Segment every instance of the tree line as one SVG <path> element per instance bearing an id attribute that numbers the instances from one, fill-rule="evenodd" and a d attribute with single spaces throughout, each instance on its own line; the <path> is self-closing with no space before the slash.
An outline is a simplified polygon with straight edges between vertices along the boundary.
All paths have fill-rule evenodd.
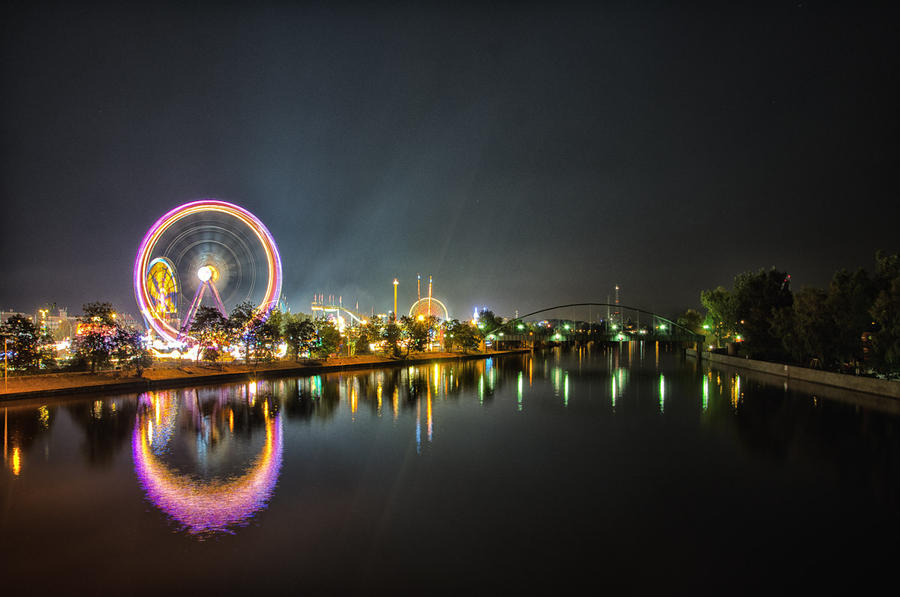
<path id="1" fill-rule="evenodd" d="M 454 319 L 443 322 L 432 316 L 389 318 L 386 322 L 376 317 L 348 327 L 342 335 L 331 320 L 314 318 L 302 313 L 288 313 L 275 309 L 267 312 L 254 308 L 251 303 L 240 303 L 227 317 L 214 308 L 202 306 L 198 309 L 190 328 L 191 336 L 199 343 L 198 358 L 213 362 L 221 358 L 223 349 L 238 347 L 245 362 L 272 361 L 279 345 L 284 342 L 287 358 L 297 359 L 301 357 L 322 358 L 338 354 L 361 355 L 377 352 L 395 358 L 404 358 L 411 352 L 424 351 L 440 334 L 446 349 L 473 350 L 479 346 L 481 335 L 477 327 Z"/>
<path id="2" fill-rule="evenodd" d="M 95 302 L 83 305 L 83 314 L 79 319 L 79 332 L 73 335 L 69 349 L 72 358 L 64 365 L 66 370 L 83 370 L 88 369 L 92 372 L 109 366 L 113 361 L 123 369 L 135 369 L 139 375 L 152 361 L 149 351 L 145 347 L 141 333 L 124 325 L 109 302 Z M 49 329 L 40 327 L 26 317 L 15 315 L 8 318 L 6 322 L 0 322 L 0 342 L 4 342 L 5 351 L 4 356 L 9 368 L 14 371 L 31 372 L 57 368 L 55 341 Z"/>
<path id="3" fill-rule="evenodd" d="M 467 351 L 478 349 L 483 336 L 479 327 L 453 319 L 441 322 L 434 316 L 389 318 L 386 322 L 377 317 L 346 328 L 342 334 L 330 320 L 313 318 L 306 314 L 283 312 L 277 308 L 266 312 L 244 301 L 226 315 L 211 307 L 199 306 L 188 332 L 197 347 L 197 358 L 213 363 L 222 360 L 226 352 L 237 353 L 244 362 L 264 362 L 274 360 L 280 346 L 285 346 L 288 359 L 321 358 L 339 354 L 354 355 L 377 353 L 394 358 L 404 358 L 412 352 L 422 352 L 440 338 L 444 349 Z M 58 364 L 56 357 L 56 344 L 49 330 L 38 326 L 28 318 L 16 315 L 0 323 L 0 343 L 5 342 L 5 357 L 12 372 L 34 372 L 58 369 L 75 371 L 88 370 L 92 372 L 112 366 L 134 370 L 139 374 L 153 362 L 145 337 L 140 331 L 125 326 L 108 301 L 84 304 L 77 331 L 72 336 L 68 358 Z"/>
<path id="4" fill-rule="evenodd" d="M 880 373 L 900 372 L 900 257 L 879 251 L 876 255 L 873 273 L 859 267 L 854 273 L 843 269 L 834 274 L 827 288 L 805 287 L 793 292 L 788 273 L 774 268 L 738 274 L 731 289 L 723 287 L 702 291 L 700 298 L 706 314 L 690 309 L 679 318 L 679 323 L 707 336 L 707 344 L 718 347 L 734 341 L 742 354 L 755 359 L 794 363 L 837 371 L 872 371 Z"/>

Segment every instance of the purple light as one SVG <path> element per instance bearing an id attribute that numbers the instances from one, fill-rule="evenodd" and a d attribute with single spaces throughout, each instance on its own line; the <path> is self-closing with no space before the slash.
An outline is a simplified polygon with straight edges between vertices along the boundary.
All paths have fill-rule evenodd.
<path id="1" fill-rule="evenodd" d="M 263 450 L 245 474 L 236 478 L 224 480 L 215 479 L 203 482 L 171 470 L 153 454 L 148 436 L 152 419 L 138 415 L 132 439 L 132 450 L 136 475 L 148 498 L 154 505 L 180 524 L 187 533 L 199 536 L 223 532 L 231 532 L 231 527 L 245 525 L 253 515 L 265 508 L 278 481 L 283 455 L 282 420 L 280 414 L 266 420 L 266 442 Z"/>

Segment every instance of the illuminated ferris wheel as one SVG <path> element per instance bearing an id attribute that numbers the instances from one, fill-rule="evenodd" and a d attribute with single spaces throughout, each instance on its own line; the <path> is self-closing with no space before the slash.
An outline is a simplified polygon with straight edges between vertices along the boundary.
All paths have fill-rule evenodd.
<path id="1" fill-rule="evenodd" d="M 150 228 L 140 244 L 135 261 L 133 282 L 136 300 L 146 322 L 161 338 L 170 342 L 190 340 L 188 333 L 194 314 L 205 299 L 226 316 L 227 308 L 248 300 L 261 311 L 268 312 L 276 305 L 281 293 L 282 271 L 280 256 L 272 235 L 261 221 L 248 211 L 234 204 L 214 199 L 203 199 L 179 206 L 165 214 Z"/>
<path id="2" fill-rule="evenodd" d="M 409 317 L 414 319 L 420 316 L 427 317 L 434 316 L 441 322 L 445 321 L 449 318 L 446 306 L 440 300 L 430 297 L 424 297 L 414 302 L 409 311 Z"/>

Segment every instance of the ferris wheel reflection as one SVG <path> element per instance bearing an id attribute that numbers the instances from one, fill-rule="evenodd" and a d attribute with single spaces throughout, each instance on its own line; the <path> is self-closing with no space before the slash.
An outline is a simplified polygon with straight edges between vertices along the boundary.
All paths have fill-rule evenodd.
<path id="1" fill-rule="evenodd" d="M 222 391 L 201 397 L 196 390 L 184 393 L 168 392 L 151 392 L 141 397 L 132 440 L 132 450 L 136 475 L 149 500 L 189 534 L 201 537 L 218 533 L 230 533 L 234 527 L 246 525 L 255 514 L 266 507 L 277 483 L 283 458 L 282 417 L 271 398 L 256 396 L 255 384 L 248 384 L 238 393 Z M 235 474 L 210 474 L 207 464 L 216 460 L 214 452 L 228 461 L 244 447 L 252 425 L 261 424 L 265 431 L 264 441 L 255 456 Z M 199 472 L 185 472 L 171 462 L 187 444 Z M 177 441 L 186 434 L 190 442 Z"/>

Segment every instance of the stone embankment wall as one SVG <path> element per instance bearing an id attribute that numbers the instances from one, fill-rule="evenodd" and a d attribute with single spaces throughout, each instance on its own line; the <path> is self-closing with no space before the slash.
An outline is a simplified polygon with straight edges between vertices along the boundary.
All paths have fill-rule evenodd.
<path id="1" fill-rule="evenodd" d="M 701 358 L 709 361 L 780 376 L 807 382 L 833 386 L 855 391 L 880 395 L 900 399 L 900 381 L 893 381 L 835 373 L 795 366 L 748 359 L 712 353 L 705 351 L 701 353 Z M 697 350 L 687 349 L 686 354 L 696 358 Z"/>

